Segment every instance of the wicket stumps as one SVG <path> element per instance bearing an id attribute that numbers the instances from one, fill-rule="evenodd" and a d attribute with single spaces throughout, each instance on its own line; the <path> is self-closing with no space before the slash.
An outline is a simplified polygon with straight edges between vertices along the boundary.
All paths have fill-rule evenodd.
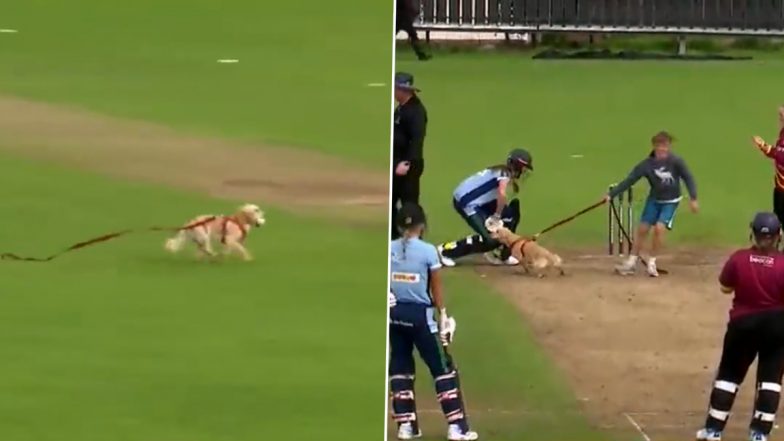
<path id="1" fill-rule="evenodd" d="M 609 255 L 622 255 L 631 253 L 632 244 L 626 238 L 623 232 L 624 229 L 630 238 L 634 236 L 633 225 L 633 191 L 630 187 L 625 193 L 626 198 L 624 198 L 624 193 L 617 195 L 608 205 L 608 247 Z M 613 184 L 608 187 L 611 192 L 617 184 Z M 617 217 L 612 211 L 617 209 Z M 620 226 L 617 222 L 620 221 Z"/>

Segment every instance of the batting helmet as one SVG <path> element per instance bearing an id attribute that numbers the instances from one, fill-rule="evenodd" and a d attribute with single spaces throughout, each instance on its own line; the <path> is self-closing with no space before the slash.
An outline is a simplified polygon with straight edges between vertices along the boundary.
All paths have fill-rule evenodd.
<path id="1" fill-rule="evenodd" d="M 532 156 L 527 150 L 518 148 L 519 149 L 513 149 L 509 154 L 507 158 L 507 165 L 514 170 L 522 172 L 521 171 L 527 168 L 533 171 L 533 167 Z"/>

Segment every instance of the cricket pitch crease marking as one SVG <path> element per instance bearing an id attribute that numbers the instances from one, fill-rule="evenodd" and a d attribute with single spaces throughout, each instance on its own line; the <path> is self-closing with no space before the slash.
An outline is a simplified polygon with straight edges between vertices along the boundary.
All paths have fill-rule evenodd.
<path id="1" fill-rule="evenodd" d="M 640 434 L 645 441 L 652 441 L 652 440 L 643 429 L 634 419 L 629 413 L 625 413 L 623 414 L 630 423 Z"/>
<path id="2" fill-rule="evenodd" d="M 669 417 L 676 415 L 693 416 L 702 413 L 695 411 L 667 412 L 643 411 L 639 412 L 625 412 L 619 415 L 624 417 L 641 436 L 646 441 L 653 441 L 650 436 L 634 418 L 633 416 L 662 416 L 666 415 Z M 552 416 L 552 418 L 558 418 L 557 414 L 553 412 L 549 412 L 519 409 L 515 410 L 487 408 L 489 409 L 475 409 L 468 413 L 503 415 L 504 416 Z M 689 427 L 685 422 L 678 424 L 657 424 L 651 427 L 657 430 L 679 430 Z M 595 427 L 605 430 L 616 430 L 629 426 L 624 425 L 610 424 L 599 424 Z M 419 413 L 427 415 L 440 415 L 443 413 L 441 409 L 431 408 L 418 410 Z"/>
<path id="3" fill-rule="evenodd" d="M 14 29 L 0 29 L 0 33 L 18 33 L 18 30 Z"/>

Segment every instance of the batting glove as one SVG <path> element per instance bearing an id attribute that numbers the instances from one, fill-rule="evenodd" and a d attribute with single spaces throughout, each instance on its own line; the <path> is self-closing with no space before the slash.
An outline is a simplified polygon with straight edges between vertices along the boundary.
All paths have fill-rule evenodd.
<path id="1" fill-rule="evenodd" d="M 388 295 L 388 307 L 391 308 L 395 306 L 396 306 L 396 298 L 394 294 L 390 291 Z"/>
<path id="2" fill-rule="evenodd" d="M 456 327 L 456 320 L 452 317 L 447 317 L 446 324 L 445 328 L 440 331 L 440 338 L 443 345 L 446 346 L 450 344 L 453 340 Z"/>

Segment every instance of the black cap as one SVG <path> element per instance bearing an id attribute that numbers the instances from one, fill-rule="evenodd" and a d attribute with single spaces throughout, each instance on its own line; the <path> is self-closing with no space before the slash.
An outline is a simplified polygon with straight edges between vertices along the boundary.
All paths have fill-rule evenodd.
<path id="1" fill-rule="evenodd" d="M 421 90 L 415 87 L 414 86 L 414 79 L 413 75 L 405 72 L 397 72 L 394 78 L 395 88 L 400 89 L 417 92 Z"/>
<path id="2" fill-rule="evenodd" d="M 404 230 L 417 226 L 426 224 L 426 218 L 425 213 L 422 207 L 416 203 L 406 202 L 399 210 L 395 222 L 397 227 Z"/>

